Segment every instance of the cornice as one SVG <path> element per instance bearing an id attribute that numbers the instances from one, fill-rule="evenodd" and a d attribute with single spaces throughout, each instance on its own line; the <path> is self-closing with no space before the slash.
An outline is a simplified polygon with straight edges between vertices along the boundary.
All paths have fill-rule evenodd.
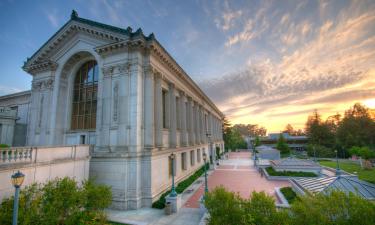
<path id="1" fill-rule="evenodd" d="M 30 66 L 22 68 L 25 70 L 25 71 L 33 75 L 34 75 L 41 72 L 48 71 L 55 71 L 57 68 L 58 64 L 55 62 L 51 60 L 47 60 L 45 61 L 30 65 Z"/>

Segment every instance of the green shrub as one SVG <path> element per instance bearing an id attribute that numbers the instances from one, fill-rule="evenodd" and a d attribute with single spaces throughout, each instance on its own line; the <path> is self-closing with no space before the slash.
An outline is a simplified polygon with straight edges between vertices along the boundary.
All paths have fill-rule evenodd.
<path id="1" fill-rule="evenodd" d="M 317 174 L 316 174 L 312 172 L 293 171 L 275 171 L 272 167 L 268 167 L 266 168 L 265 168 L 267 172 L 270 176 L 284 176 L 301 177 L 317 177 Z"/>
<path id="2" fill-rule="evenodd" d="M 7 148 L 10 147 L 6 144 L 0 144 L 0 148 Z"/>
<path id="3" fill-rule="evenodd" d="M 46 224 L 93 224 L 106 224 L 106 216 L 102 210 L 109 206 L 111 202 L 112 195 L 109 187 L 102 185 L 97 185 L 90 181 L 84 182 L 80 187 L 75 180 L 66 177 L 62 179 L 57 179 L 50 181 L 44 185 L 36 184 L 32 184 L 21 191 L 19 201 L 19 223 L 24 225 L 33 224 L 39 225 Z M 2 201 L 0 208 L 0 224 L 11 224 L 13 205 L 13 197 Z"/>
<path id="4" fill-rule="evenodd" d="M 252 192 L 250 199 L 243 199 L 237 194 L 227 191 L 223 186 L 217 187 L 212 191 L 207 194 L 204 202 L 210 216 L 208 220 L 208 225 L 246 225 L 250 224 L 269 225 L 278 224 L 286 219 L 287 214 L 282 211 L 276 211 L 275 203 L 272 197 L 268 196 L 263 192 Z"/>
<path id="5" fill-rule="evenodd" d="M 346 193 L 338 191 L 333 191 L 329 193 L 321 193 L 317 195 L 307 195 L 299 197 L 299 201 L 295 201 L 291 206 L 290 218 L 292 222 L 291 224 L 300 225 L 300 224 L 307 225 L 319 225 L 317 224 L 333 225 L 337 224 L 344 225 L 371 225 L 375 224 L 375 204 L 360 197 L 352 193 Z"/>
<path id="6" fill-rule="evenodd" d="M 296 194 L 291 187 L 284 187 L 280 188 L 280 190 L 288 202 L 290 204 L 291 204 L 297 199 L 297 195 Z"/>
<path id="7" fill-rule="evenodd" d="M 203 166 L 192 175 L 186 179 L 180 182 L 175 189 L 178 194 L 182 193 L 186 188 L 187 188 L 204 173 L 204 166 Z M 163 209 L 165 206 L 165 201 L 166 203 L 165 197 L 167 197 L 171 191 L 169 190 L 161 195 L 157 201 L 156 201 L 152 204 L 152 208 L 154 208 Z M 207 162 L 206 166 L 209 167 L 209 165 Z"/>

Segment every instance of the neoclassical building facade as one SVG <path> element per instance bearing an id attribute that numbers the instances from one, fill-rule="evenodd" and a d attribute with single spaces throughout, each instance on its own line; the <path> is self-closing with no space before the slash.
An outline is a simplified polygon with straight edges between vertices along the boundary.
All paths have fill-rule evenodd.
<path id="1" fill-rule="evenodd" d="M 94 177 L 97 181 L 110 185 L 113 191 L 113 207 L 119 209 L 133 209 L 149 206 L 171 186 L 171 161 L 169 157 L 172 152 L 176 155 L 176 182 L 187 177 L 203 165 L 202 153 L 206 152 L 215 161 L 216 150 L 223 151 L 222 128 L 223 114 L 159 43 L 153 34 L 145 36 L 140 28 L 134 32 L 130 27 L 122 29 L 82 18 L 73 10 L 70 20 L 51 37 L 35 54 L 28 58 L 23 67 L 33 77 L 28 110 L 26 145 L 33 146 L 58 146 L 88 144 L 93 145 L 90 164 L 90 177 Z"/>

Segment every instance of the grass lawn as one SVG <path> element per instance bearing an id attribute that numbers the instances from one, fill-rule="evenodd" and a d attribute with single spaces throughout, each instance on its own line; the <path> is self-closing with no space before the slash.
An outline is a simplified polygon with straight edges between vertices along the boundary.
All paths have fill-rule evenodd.
<path id="1" fill-rule="evenodd" d="M 358 178 L 375 184 L 375 169 L 373 168 L 370 170 L 361 169 L 360 165 L 354 164 L 356 163 L 345 162 L 346 163 L 342 162 L 339 163 L 340 169 L 341 169 L 349 173 L 356 174 L 353 172 L 357 172 Z M 321 165 L 333 168 L 336 168 L 336 162 L 334 161 L 319 161 L 319 162 Z"/>

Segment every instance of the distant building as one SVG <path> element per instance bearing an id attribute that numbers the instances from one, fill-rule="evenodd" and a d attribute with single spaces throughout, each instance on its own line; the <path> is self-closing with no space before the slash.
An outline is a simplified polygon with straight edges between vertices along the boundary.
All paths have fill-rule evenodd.
<path id="1" fill-rule="evenodd" d="M 276 160 L 280 159 L 280 151 L 274 148 L 267 146 L 262 145 L 262 146 L 255 147 L 258 153 L 257 154 L 259 158 L 265 160 L 263 159 L 270 160 Z"/>
<path id="2" fill-rule="evenodd" d="M 280 134 L 282 135 L 290 148 L 296 151 L 305 151 L 308 141 L 308 137 L 306 136 L 292 136 L 287 133 L 271 133 L 267 135 L 269 136 L 263 137 L 259 137 L 261 144 L 267 146 L 272 147 L 276 147 Z M 250 137 L 245 138 L 245 140 L 248 144 L 249 148 L 252 148 L 253 143 L 255 143 L 255 137 L 254 137 L 248 136 Z"/>

